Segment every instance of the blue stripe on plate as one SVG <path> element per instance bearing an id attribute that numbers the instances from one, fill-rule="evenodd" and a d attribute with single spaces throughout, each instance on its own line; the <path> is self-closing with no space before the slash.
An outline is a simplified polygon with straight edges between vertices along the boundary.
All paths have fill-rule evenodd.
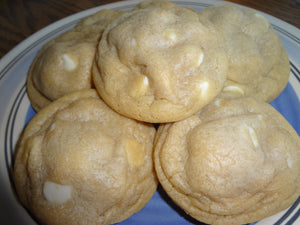
<path id="1" fill-rule="evenodd" d="M 274 225 L 281 225 L 293 212 L 297 207 L 299 205 L 300 201 L 300 196 L 296 201 L 287 211 Z M 299 214 L 297 217 L 298 219 Z"/>
<path id="2" fill-rule="evenodd" d="M 297 219 L 300 215 L 300 209 L 298 209 L 298 210 L 294 215 L 285 225 L 292 225 Z"/>
<path id="3" fill-rule="evenodd" d="M 272 24 L 273 28 L 277 31 L 284 35 L 285 36 L 289 38 L 298 44 L 300 44 L 300 38 L 296 36 L 295 36 L 284 29 L 274 24 Z"/>
<path id="4" fill-rule="evenodd" d="M 291 62 L 290 63 L 291 67 L 291 71 L 296 78 L 297 78 L 298 82 L 300 82 L 300 72 L 298 68 Z"/>
<path id="5" fill-rule="evenodd" d="M 5 159 L 7 171 L 11 182 L 12 182 L 13 185 L 11 171 L 11 166 L 14 164 L 9 162 L 13 162 L 14 143 L 13 142 L 13 134 L 15 123 L 17 113 L 26 93 L 26 85 L 24 84 L 19 91 L 14 101 L 10 111 L 9 114 L 6 126 L 5 133 L 5 144 L 4 142 L 5 148 Z"/>
<path id="6" fill-rule="evenodd" d="M 194 7 L 199 7 L 199 6 L 204 8 L 209 7 L 214 5 L 215 4 L 204 3 L 198 2 L 194 2 L 178 1 L 171 1 L 177 4 L 182 5 L 188 6 L 193 8 Z"/>

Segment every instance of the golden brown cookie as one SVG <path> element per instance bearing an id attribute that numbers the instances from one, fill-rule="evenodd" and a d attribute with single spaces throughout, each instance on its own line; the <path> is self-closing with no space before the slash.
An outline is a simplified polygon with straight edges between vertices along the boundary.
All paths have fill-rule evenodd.
<path id="1" fill-rule="evenodd" d="M 119 113 L 128 117 L 143 121 L 157 123 L 175 121 L 188 117 L 210 102 L 221 90 L 226 79 L 227 71 L 227 59 L 222 46 L 222 42 L 213 26 L 206 20 L 200 20 L 198 14 L 191 10 L 169 2 L 168 6 L 143 7 L 124 14 L 107 26 L 100 41 L 96 54 L 96 58 L 93 68 L 93 79 L 97 90 L 106 103 Z"/>
<path id="2" fill-rule="evenodd" d="M 28 73 L 27 82 L 27 92 L 32 105 L 37 112 L 42 108 L 58 98 L 68 93 L 84 89 L 89 89 L 93 87 L 91 75 L 91 67 L 95 54 L 96 46 L 103 31 L 109 22 L 121 14 L 119 11 L 101 10 L 93 15 L 81 20 L 74 29 L 66 32 L 44 45 L 42 49 L 38 53 L 33 62 Z"/>
<path id="3" fill-rule="evenodd" d="M 126 118 L 114 112 L 100 99 L 94 89 L 90 89 L 72 93 L 60 98 L 38 112 L 26 127 L 17 147 L 14 168 L 14 179 L 17 193 L 22 204 L 43 224 L 112 224 L 124 220 L 141 209 L 151 198 L 157 187 L 157 181 L 153 166 L 152 154 L 155 129 L 151 124 L 147 124 Z"/>
<path id="4" fill-rule="evenodd" d="M 225 40 L 225 49 L 228 55 L 229 63 L 228 78 L 222 93 L 221 97 L 230 97 L 251 96 L 264 101 L 270 102 L 276 98 L 282 91 L 288 82 L 290 71 L 289 61 L 287 53 L 279 37 L 270 24 L 260 13 L 252 9 L 244 8 L 231 4 L 226 4 L 209 7 L 199 12 L 200 16 L 210 20 L 216 27 L 223 36 Z"/>
<path id="5" fill-rule="evenodd" d="M 198 220 L 209 224 L 228 225 L 251 223 L 272 215 L 290 206 L 298 197 L 300 193 L 300 138 L 296 132 L 280 113 L 267 103 L 254 100 L 253 98 L 242 98 L 238 99 L 217 99 L 191 117 L 182 121 L 163 125 L 159 127 L 155 141 L 155 166 L 159 180 L 165 190 L 172 199 L 189 214 Z"/>

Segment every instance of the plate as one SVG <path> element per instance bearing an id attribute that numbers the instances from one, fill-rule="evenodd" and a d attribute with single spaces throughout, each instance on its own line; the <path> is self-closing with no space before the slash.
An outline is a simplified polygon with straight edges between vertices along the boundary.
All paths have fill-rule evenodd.
<path id="1" fill-rule="evenodd" d="M 62 33 L 74 27 L 77 22 L 81 19 L 96 12 L 101 9 L 106 8 L 113 10 L 131 10 L 140 0 L 135 0 L 131 1 L 124 1 L 97 7 L 75 14 L 50 25 L 26 39 L 18 45 L 0 60 L 0 100 L 1 104 L 0 111 L 0 191 L 0 218 L 1 224 L 20 225 L 33 225 L 37 223 L 23 207 L 18 202 L 14 192 L 11 174 L 11 165 L 14 148 L 19 136 L 26 124 L 32 117 L 35 113 L 31 106 L 27 96 L 25 83 L 27 71 L 36 54 L 41 47 L 50 40 Z M 291 68 L 291 72 L 289 82 L 287 86 L 277 99 L 270 103 L 273 106 L 285 117 L 300 135 L 300 30 L 293 26 L 267 14 L 262 13 L 271 24 L 279 35 L 289 55 Z M 124 225 L 131 224 L 155 225 L 162 224 L 179 224 L 183 225 L 188 224 L 202 224 L 187 215 L 178 207 L 173 203 L 160 186 L 159 186 L 151 200 L 143 209 L 120 224 Z M 300 224 L 300 197 L 290 208 L 273 216 L 253 224 L 261 225 L 274 224 L 278 225 L 283 224 Z M 174 2 L 185 7 L 191 7 L 198 11 L 206 7 L 224 3 L 223 1 L 200 0 L 195 0 L 183 1 L 176 1 Z"/>

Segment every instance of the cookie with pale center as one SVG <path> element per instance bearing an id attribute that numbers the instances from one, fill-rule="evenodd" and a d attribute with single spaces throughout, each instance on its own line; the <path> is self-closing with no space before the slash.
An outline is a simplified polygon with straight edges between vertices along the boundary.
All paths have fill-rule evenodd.
<path id="1" fill-rule="evenodd" d="M 194 115 L 184 120 L 178 122 L 160 125 L 156 135 L 154 155 L 155 166 L 159 180 L 167 194 L 188 214 L 200 221 L 208 224 L 225 225 L 246 224 L 255 222 L 284 210 L 298 199 L 300 192 L 300 139 L 297 133 L 281 114 L 268 104 L 262 101 L 258 101 L 251 98 L 241 98 L 239 99 L 217 99 Z"/>
<path id="2" fill-rule="evenodd" d="M 117 223 L 126 219 L 141 209 L 151 198 L 157 188 L 157 179 L 154 171 L 152 158 L 155 129 L 152 125 L 140 122 L 121 116 L 109 108 L 99 97 L 95 90 L 91 89 L 71 93 L 53 102 L 38 112 L 28 124 L 17 145 L 14 166 L 13 176 L 17 193 L 21 203 L 30 211 L 37 220 L 44 224 L 110 224 Z"/>
<path id="3" fill-rule="evenodd" d="M 258 12 L 252 9 L 242 7 L 231 4 L 226 4 L 208 7 L 199 12 L 200 17 L 210 20 L 223 37 L 225 42 L 224 47 L 229 59 L 229 66 L 227 79 L 221 97 L 232 98 L 246 96 L 251 96 L 263 101 L 270 102 L 276 98 L 284 89 L 288 81 L 290 73 L 290 68 L 288 56 L 282 42 L 270 23 Z"/>
<path id="4" fill-rule="evenodd" d="M 209 21 L 199 19 L 197 12 L 172 3 L 159 3 L 150 4 L 137 6 L 135 10 L 123 14 L 107 26 L 98 45 L 95 61 L 93 65 L 93 78 L 95 86 L 100 95 L 109 106 L 119 113 L 128 117 L 143 121 L 156 123 L 176 121 L 188 117 L 206 105 L 221 92 L 227 75 L 227 58 L 222 45 L 222 40 L 214 27 Z"/>
<path id="5" fill-rule="evenodd" d="M 35 58 L 28 72 L 27 81 L 27 92 L 32 105 L 35 110 L 38 111 L 53 101 L 64 95 L 74 91 L 93 88 L 93 84 L 91 76 L 91 69 L 97 45 L 103 31 L 109 22 L 122 13 L 121 11 L 102 10 L 79 21 L 75 28 L 62 34 L 44 45 Z"/>

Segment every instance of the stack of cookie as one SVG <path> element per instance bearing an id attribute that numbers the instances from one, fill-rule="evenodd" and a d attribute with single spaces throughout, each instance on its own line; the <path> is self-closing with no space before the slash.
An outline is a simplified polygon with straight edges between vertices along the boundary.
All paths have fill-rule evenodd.
<path id="1" fill-rule="evenodd" d="M 28 73 L 27 84 L 28 96 L 37 113 L 27 126 L 18 143 L 14 168 L 14 178 L 17 192 L 21 202 L 41 222 L 47 224 L 110 224 L 122 221 L 141 209 L 151 199 L 159 181 L 167 193 L 182 209 L 199 221 L 211 224 L 242 224 L 254 222 L 283 210 L 292 204 L 300 195 L 300 138 L 290 124 L 269 103 L 281 93 L 289 80 L 289 62 L 287 54 L 279 38 L 267 20 L 253 10 L 232 5 L 221 5 L 210 7 L 198 12 L 167 1 L 147 1 L 139 3 L 131 12 L 103 10 L 79 22 L 76 27 L 46 44 L 37 55 Z"/>

